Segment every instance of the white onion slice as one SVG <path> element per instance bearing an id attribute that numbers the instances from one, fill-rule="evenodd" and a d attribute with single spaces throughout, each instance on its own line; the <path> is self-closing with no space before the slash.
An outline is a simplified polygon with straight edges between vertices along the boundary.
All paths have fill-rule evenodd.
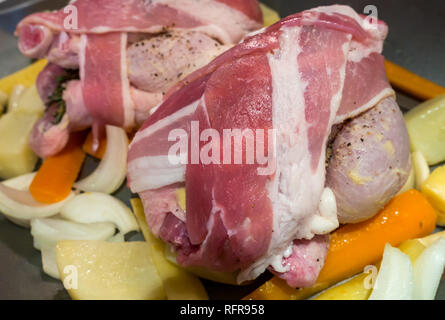
<path id="1" fill-rule="evenodd" d="M 436 295 L 437 290 L 440 283 L 445 265 L 445 239 L 440 239 L 424 250 L 414 263 L 414 299 L 419 300 L 434 300 Z"/>
<path id="2" fill-rule="evenodd" d="M 63 240 L 106 240 L 115 235 L 115 224 L 104 222 L 99 223 L 87 224 L 78 223 L 59 219 L 50 219 L 44 218 L 42 219 L 35 219 L 31 220 L 31 234 L 35 240 L 34 247 L 39 250 L 45 247 L 55 247 L 58 241 Z"/>
<path id="3" fill-rule="evenodd" d="M 60 213 L 62 217 L 68 220 L 80 223 L 113 222 L 123 235 L 131 231 L 138 231 L 139 227 L 136 218 L 132 212 L 123 202 L 116 198 L 107 194 L 94 192 L 77 195 L 71 200 L 61 209 Z"/>
<path id="4" fill-rule="evenodd" d="M 387 244 L 384 253 L 383 258 L 377 279 L 373 290 L 369 300 L 412 300 L 414 287 L 413 280 L 413 269 L 411 261 L 409 257 L 398 249 Z"/>
<path id="5" fill-rule="evenodd" d="M 3 180 L 3 185 L 12 188 L 19 190 L 25 191 L 28 190 L 28 187 L 31 183 L 36 173 L 32 173 L 26 174 L 4 181 Z M 28 220 L 14 218 L 10 216 L 5 216 L 6 218 L 12 222 L 17 225 L 25 228 L 29 228 L 30 225 Z"/>
<path id="6" fill-rule="evenodd" d="M 58 269 L 55 250 L 55 247 L 53 248 L 46 247 L 41 249 L 42 267 L 44 272 L 48 275 L 56 279 L 61 279 L 60 276 Z"/>
<path id="7" fill-rule="evenodd" d="M 55 250 L 58 241 L 63 240 L 106 240 L 112 238 L 115 232 L 115 224 L 109 223 L 83 224 L 57 219 L 33 219 L 31 222 L 31 231 L 34 241 L 34 247 L 39 250 L 41 250 L 42 258 L 42 264 L 44 272 L 50 276 L 55 278 L 60 279 L 59 273 L 57 268 Z"/>
<path id="8" fill-rule="evenodd" d="M 56 215 L 65 204 L 75 196 L 73 192 L 65 199 L 57 203 L 48 205 L 42 204 L 34 200 L 28 189 L 32 181 L 35 174 L 33 174 L 28 174 L 0 183 L 0 212 L 4 214 L 8 219 L 17 224 L 23 226 L 29 226 L 29 220 L 36 218 L 43 218 Z"/>
<path id="9" fill-rule="evenodd" d="M 34 173 L 30 173 L 19 176 L 2 182 L 5 186 L 19 190 L 26 191 L 27 191 L 34 178 L 36 174 L 36 172 L 32 172 Z"/>
<path id="10" fill-rule="evenodd" d="M 441 239 L 445 239 L 445 231 L 440 231 L 442 232 L 437 232 L 430 235 L 424 238 L 419 239 L 417 240 L 425 246 L 425 247 L 429 247 L 430 246 L 437 241 Z"/>
<path id="11" fill-rule="evenodd" d="M 107 147 L 104 157 L 94 172 L 90 175 L 75 184 L 75 187 L 82 191 L 91 192 L 101 192 L 110 194 L 118 190 L 124 181 L 126 176 L 126 167 L 128 147 L 129 142 L 126 132 L 120 128 L 112 126 L 106 126 L 107 142 Z"/>
<path id="12" fill-rule="evenodd" d="M 5 215 L 6 219 L 18 226 L 22 227 L 26 229 L 29 229 L 30 227 L 30 220 L 23 219 L 19 219 L 8 216 Z"/>

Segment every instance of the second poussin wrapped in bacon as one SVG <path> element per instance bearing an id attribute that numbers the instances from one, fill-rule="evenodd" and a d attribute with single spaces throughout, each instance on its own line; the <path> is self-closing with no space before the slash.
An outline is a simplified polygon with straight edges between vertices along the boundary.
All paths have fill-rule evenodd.
<path id="1" fill-rule="evenodd" d="M 42 98 L 48 105 L 47 114 L 35 127 L 31 135 L 31 146 L 38 155 L 44 158 L 57 153 L 65 144 L 70 131 L 80 130 L 93 126 L 98 127 L 109 124 L 129 129 L 137 127 L 148 117 L 152 108 L 161 102 L 166 92 L 175 84 L 193 71 L 207 64 L 214 58 L 242 39 L 246 34 L 262 26 L 262 15 L 257 0 L 76 0 L 60 11 L 37 13 L 26 17 L 18 26 L 16 32 L 19 38 L 19 50 L 29 58 L 46 58 L 50 62 L 37 81 Z"/>

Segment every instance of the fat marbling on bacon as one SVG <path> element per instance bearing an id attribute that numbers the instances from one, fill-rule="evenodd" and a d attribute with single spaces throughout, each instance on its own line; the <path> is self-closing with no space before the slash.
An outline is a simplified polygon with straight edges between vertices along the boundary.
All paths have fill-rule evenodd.
<path id="1" fill-rule="evenodd" d="M 205 65 L 232 45 L 239 42 L 247 33 L 262 27 L 262 14 L 257 0 L 76 0 L 62 10 L 32 14 L 19 23 L 16 33 L 19 37 L 19 50 L 30 58 L 47 58 L 50 63 L 38 81 L 38 88 L 50 88 L 56 77 L 52 72 L 57 69 L 54 65 L 66 69 L 79 69 L 79 84 L 67 86 L 67 95 L 73 98 L 66 102 L 67 113 L 59 122 L 58 128 L 53 128 L 56 121 L 53 111 L 36 125 L 31 136 L 31 146 L 42 158 L 57 153 L 65 143 L 61 138 L 54 144 L 58 137 L 65 137 L 72 131 L 86 128 L 92 125 L 109 124 L 131 129 L 143 123 L 149 115 L 150 109 L 162 101 L 164 93 L 174 84 L 196 69 Z M 43 100 L 47 100 L 49 92 L 43 89 L 40 93 Z M 80 123 L 75 121 L 82 118 Z"/>
<path id="2" fill-rule="evenodd" d="M 326 151 L 331 129 L 349 119 L 360 115 L 385 101 L 398 109 L 394 99 L 394 93 L 386 78 L 382 48 L 388 29 L 384 22 L 370 23 L 349 7 L 336 5 L 317 8 L 289 16 L 276 24 L 246 37 L 242 42 L 183 80 L 168 93 L 168 97 L 137 133 L 130 147 L 128 163 L 128 184 L 132 191 L 139 194 L 143 202 L 148 223 L 154 233 L 173 247 L 177 254 L 177 261 L 184 266 L 201 266 L 220 271 L 239 271 L 238 282 L 254 279 L 267 269 L 277 274 L 294 287 L 310 286 L 315 281 L 323 265 L 328 249 L 328 234 L 339 226 L 333 190 L 326 187 Z M 187 158 L 191 159 L 192 141 L 191 134 L 194 121 L 199 124 L 200 133 L 211 127 L 223 137 L 223 129 L 274 129 L 275 137 L 267 142 L 273 145 L 273 158 L 276 170 L 266 176 L 257 173 L 265 165 L 253 164 L 184 163 L 171 161 L 169 151 L 178 141 L 168 137 L 174 130 L 183 129 L 189 141 Z M 186 211 L 182 210 L 177 198 L 177 189 L 186 187 Z M 199 151 L 210 141 L 200 141 Z"/>

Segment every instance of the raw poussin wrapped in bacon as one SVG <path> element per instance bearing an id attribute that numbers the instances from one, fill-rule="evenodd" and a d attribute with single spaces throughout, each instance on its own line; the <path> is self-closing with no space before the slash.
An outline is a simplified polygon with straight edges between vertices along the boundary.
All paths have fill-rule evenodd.
<path id="1" fill-rule="evenodd" d="M 201 266 L 220 271 L 239 271 L 239 283 L 255 278 L 268 269 L 285 279 L 291 287 L 304 287 L 314 283 L 323 265 L 328 249 L 328 234 L 342 223 L 365 220 L 376 214 L 405 184 L 411 168 L 407 130 L 393 92 L 386 78 L 382 48 L 388 27 L 382 22 L 371 24 L 347 6 L 330 6 L 318 8 L 293 15 L 268 28 L 253 34 L 203 68 L 191 74 L 170 92 L 168 97 L 137 133 L 130 147 L 128 163 L 128 182 L 132 191 L 139 194 L 143 202 L 148 223 L 154 233 L 172 246 L 177 255 L 177 261 L 184 266 Z M 179 188 L 186 188 L 186 207 L 181 206 L 178 195 Z"/>
<path id="2" fill-rule="evenodd" d="M 60 11 L 39 13 L 28 16 L 18 25 L 16 33 L 19 37 L 19 48 L 22 53 L 31 58 L 47 58 L 50 63 L 38 78 L 37 85 L 41 96 L 48 106 L 48 110 L 44 118 L 37 123 L 31 135 L 31 146 L 40 157 L 47 157 L 61 150 L 68 140 L 69 132 L 106 124 L 132 129 L 143 123 L 149 115 L 151 109 L 163 100 L 163 96 L 168 89 L 193 71 L 207 64 L 214 58 L 242 39 L 249 32 L 262 26 L 262 15 L 257 0 L 76 0 Z"/>

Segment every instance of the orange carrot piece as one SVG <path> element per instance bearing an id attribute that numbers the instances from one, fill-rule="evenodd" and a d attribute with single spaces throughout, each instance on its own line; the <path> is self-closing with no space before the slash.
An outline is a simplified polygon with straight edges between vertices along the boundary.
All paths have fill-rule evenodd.
<path id="1" fill-rule="evenodd" d="M 30 186 L 29 191 L 36 201 L 47 204 L 55 203 L 63 200 L 68 197 L 78 176 L 85 158 L 85 154 L 81 148 L 85 138 L 84 133 L 75 133 L 70 136 L 68 144 L 60 153 L 54 156 L 46 158 L 34 178 Z"/>
<path id="2" fill-rule="evenodd" d="M 400 66 L 389 61 L 385 61 L 385 65 L 388 78 L 391 84 L 396 88 L 406 92 L 411 95 L 422 100 L 427 100 L 432 99 L 442 94 L 445 94 L 445 88 L 424 78 L 423 78 Z"/>
<path id="3" fill-rule="evenodd" d="M 137 132 L 138 131 L 130 131 L 132 132 L 127 132 L 127 135 L 130 143 L 132 142 Z"/>
<path id="4" fill-rule="evenodd" d="M 434 231 L 436 222 L 436 212 L 425 197 L 419 191 L 411 190 L 396 197 L 378 214 L 373 218 L 361 223 L 344 225 L 331 234 L 329 252 L 324 266 L 315 285 L 309 288 L 295 290 L 291 288 L 281 279 L 274 277 L 244 299 L 259 300 L 273 300 L 304 299 L 358 273 L 362 272 L 365 267 L 379 261 L 383 255 L 385 244 L 389 243 L 396 247 L 406 240 L 423 237 Z"/>
<path id="5" fill-rule="evenodd" d="M 107 141 L 106 135 L 105 135 L 100 139 L 99 144 L 99 148 L 94 153 L 93 149 L 93 135 L 92 131 L 90 131 L 82 147 L 83 151 L 89 155 L 98 159 L 103 159 L 104 156 L 106 151 Z"/>
<path id="6" fill-rule="evenodd" d="M 100 140 L 99 143 L 99 147 L 97 151 L 93 153 L 93 133 L 90 131 L 82 147 L 82 150 L 87 154 L 98 159 L 102 160 L 104 157 L 106 151 L 107 143 L 107 138 L 105 134 Z M 129 139 L 130 143 L 134 137 L 136 133 L 137 132 L 128 132 L 127 135 Z"/>

